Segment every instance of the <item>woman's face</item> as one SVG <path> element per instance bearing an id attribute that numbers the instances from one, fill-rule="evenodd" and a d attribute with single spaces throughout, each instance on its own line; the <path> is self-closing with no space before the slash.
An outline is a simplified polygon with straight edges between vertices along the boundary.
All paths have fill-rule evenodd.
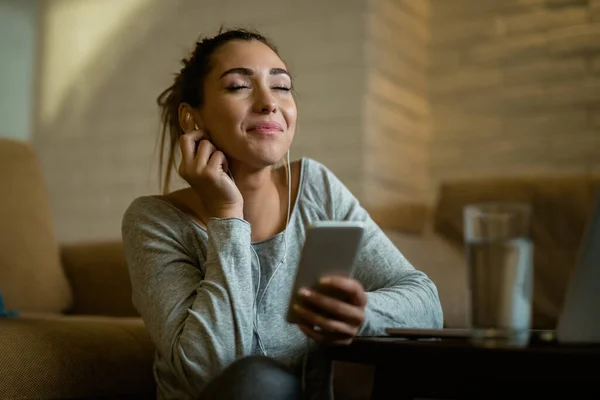
<path id="1" fill-rule="evenodd" d="M 201 129 L 208 133 L 214 145 L 221 150 L 232 160 L 238 161 L 253 167 L 262 168 L 276 163 L 281 160 L 290 147 L 295 132 L 297 109 L 291 90 L 292 84 L 284 63 L 267 45 L 255 40 L 249 41 L 235 40 L 224 45 L 213 54 L 211 70 L 204 83 L 204 104 L 199 110 Z"/>

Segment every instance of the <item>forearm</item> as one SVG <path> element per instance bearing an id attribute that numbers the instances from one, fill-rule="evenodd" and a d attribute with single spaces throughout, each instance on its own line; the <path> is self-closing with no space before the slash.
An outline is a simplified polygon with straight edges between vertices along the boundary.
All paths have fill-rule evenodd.
<path id="1" fill-rule="evenodd" d="M 209 223 L 209 236 L 207 260 L 205 264 L 205 276 L 198 286 L 195 298 L 189 310 L 180 310 L 189 313 L 180 334 L 174 342 L 173 361 L 177 360 L 181 379 L 193 376 L 193 382 L 188 382 L 194 392 L 199 393 L 207 382 L 237 358 L 250 354 L 252 345 L 252 324 L 254 291 L 248 289 L 253 287 L 250 252 L 250 226 L 243 222 L 233 219 L 213 220 Z"/>
<path id="2" fill-rule="evenodd" d="M 235 359 L 251 352 L 254 291 L 251 266 L 250 227 L 245 221 L 237 219 L 211 220 L 208 227 L 208 239 L 205 257 L 199 243 L 193 247 L 182 245 L 182 232 L 172 232 L 169 226 L 156 226 L 155 220 L 147 221 L 132 212 L 126 220 L 124 235 L 128 264 L 131 276 L 134 305 L 142 317 L 160 357 L 190 394 L 199 393 L 207 382 Z"/>

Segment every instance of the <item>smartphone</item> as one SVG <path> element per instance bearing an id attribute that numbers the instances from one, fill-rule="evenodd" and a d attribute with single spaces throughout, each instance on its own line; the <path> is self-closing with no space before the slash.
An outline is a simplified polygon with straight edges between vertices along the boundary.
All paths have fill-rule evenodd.
<path id="1" fill-rule="evenodd" d="M 347 221 L 320 221 L 309 226 L 306 237 L 291 294 L 286 318 L 288 322 L 298 324 L 304 321 L 294 312 L 293 305 L 297 303 L 308 308 L 315 308 L 303 302 L 297 295 L 298 290 L 303 287 L 309 287 L 324 294 L 344 300 L 343 295 L 330 289 L 320 286 L 318 282 L 320 278 L 326 275 L 334 275 L 353 276 L 354 263 L 362 242 L 364 230 L 364 226 L 361 222 Z"/>

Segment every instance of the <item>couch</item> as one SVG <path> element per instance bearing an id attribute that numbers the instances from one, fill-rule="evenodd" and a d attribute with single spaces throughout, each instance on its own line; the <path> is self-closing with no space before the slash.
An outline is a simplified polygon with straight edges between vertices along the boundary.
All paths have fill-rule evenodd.
<path id="1" fill-rule="evenodd" d="M 155 387 L 152 374 L 153 346 L 136 311 L 131 304 L 129 280 L 121 242 L 60 244 L 55 239 L 49 204 L 36 154 L 30 144 L 0 138 L 0 185 L 3 194 L 0 198 L 0 290 L 4 295 L 6 308 L 20 310 L 18 318 L 0 318 L 0 399 L 143 399 L 155 398 Z M 448 182 L 441 185 L 436 205 L 428 212 L 404 213 L 406 230 L 400 225 L 386 231 L 391 239 L 414 265 L 428 274 L 437 284 L 444 311 L 445 327 L 463 327 L 467 325 L 468 300 L 466 286 L 466 269 L 462 252 L 461 209 L 466 203 L 485 200 L 523 200 L 534 204 L 533 237 L 536 251 L 535 268 L 534 322 L 537 327 L 553 327 L 561 307 L 566 283 L 592 204 L 593 192 L 600 181 L 599 176 L 578 176 L 563 178 L 505 178 Z M 335 364 L 336 399 L 368 399 L 373 370 L 365 367 L 349 364 Z"/>
<path id="2" fill-rule="evenodd" d="M 155 387 L 152 374 L 153 346 L 141 321 L 131 303 L 129 281 L 121 243 L 83 243 L 59 245 L 54 236 L 49 203 L 35 152 L 29 144 L 12 140 L 0 139 L 0 278 L 0 287 L 7 310 L 19 310 L 18 318 L 0 318 L 0 399 L 65 399 L 69 398 L 108 399 L 155 398 Z"/>

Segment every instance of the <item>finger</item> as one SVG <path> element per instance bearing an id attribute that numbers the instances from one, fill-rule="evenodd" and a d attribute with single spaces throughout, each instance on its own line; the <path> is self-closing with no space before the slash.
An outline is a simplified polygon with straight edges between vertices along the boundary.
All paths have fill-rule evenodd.
<path id="1" fill-rule="evenodd" d="M 196 166 L 203 168 L 207 166 L 212 156 L 216 150 L 216 147 L 205 137 L 200 138 L 197 147 L 197 152 L 195 156 L 195 160 Z"/>
<path id="2" fill-rule="evenodd" d="M 360 326 L 364 319 L 364 311 L 361 307 L 349 304 L 345 302 L 310 289 L 306 288 L 302 288 L 298 293 L 302 299 L 342 321 L 355 326 Z"/>
<path id="3" fill-rule="evenodd" d="M 217 151 L 215 147 L 215 151 L 212 154 L 208 162 L 207 166 L 213 171 L 215 171 L 221 169 L 224 171 L 227 171 L 228 165 L 227 159 L 225 155 L 222 151 L 218 150 Z"/>
<path id="4" fill-rule="evenodd" d="M 324 340 L 324 336 L 320 333 L 315 331 L 306 325 L 299 325 L 300 330 L 312 339 L 319 342 Z"/>
<path id="5" fill-rule="evenodd" d="M 316 326 L 322 329 L 323 331 L 336 334 L 345 337 L 352 337 L 356 335 L 357 331 L 357 326 L 352 326 L 344 322 L 325 317 L 318 313 L 310 310 L 296 303 L 293 307 L 301 319 L 311 326 Z"/>
<path id="6" fill-rule="evenodd" d="M 191 168 L 193 164 L 196 154 L 196 144 L 203 136 L 202 132 L 198 131 L 192 131 L 185 134 L 180 137 L 180 147 L 182 155 L 182 161 L 186 167 Z"/>
<path id="7" fill-rule="evenodd" d="M 314 329 L 306 325 L 299 325 L 300 330 L 309 337 L 317 342 L 324 343 L 331 345 L 348 345 L 352 342 L 353 338 L 341 338 L 325 334 L 321 331 L 317 331 Z"/>
<path id="8" fill-rule="evenodd" d="M 319 284 L 327 288 L 335 289 L 344 293 L 348 296 L 348 302 L 357 306 L 362 307 L 366 306 L 367 301 L 367 297 L 361 283 L 357 280 L 346 276 L 334 275 L 330 275 L 324 277 L 319 280 Z"/>

